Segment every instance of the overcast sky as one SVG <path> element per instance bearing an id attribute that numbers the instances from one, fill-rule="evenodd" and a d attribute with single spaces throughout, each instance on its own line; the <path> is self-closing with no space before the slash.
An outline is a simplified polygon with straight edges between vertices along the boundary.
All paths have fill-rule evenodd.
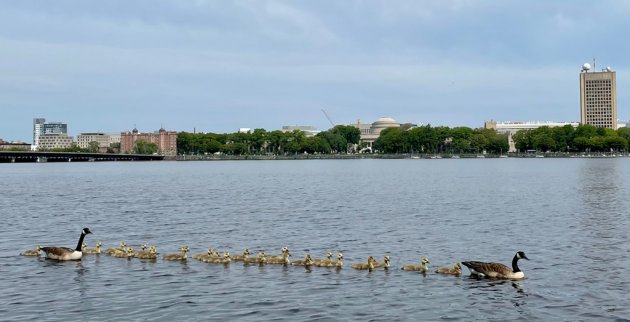
<path id="1" fill-rule="evenodd" d="M 630 1 L 509 1 L 333 0 L 275 1 L 181 0 L 36 1 L 0 1 L 0 139 L 32 141 L 32 117 L 67 123 L 70 135 L 93 131 L 116 132 L 137 128 L 147 132 L 163 128 L 176 131 L 235 132 L 241 127 L 279 129 L 284 125 L 313 125 L 323 130 L 331 127 L 321 110 L 325 109 L 335 124 L 372 122 L 383 115 L 403 122 L 453 126 L 482 127 L 484 120 L 515 121 L 579 121 L 579 98 L 578 75 L 582 64 L 596 59 L 597 69 L 610 66 L 617 71 L 619 119 L 628 118 L 630 34 Z"/>

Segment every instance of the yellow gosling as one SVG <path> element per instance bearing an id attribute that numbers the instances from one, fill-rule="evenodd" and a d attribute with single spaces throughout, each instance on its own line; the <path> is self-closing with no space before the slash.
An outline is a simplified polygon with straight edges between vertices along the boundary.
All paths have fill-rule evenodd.
<path id="1" fill-rule="evenodd" d="M 245 259 L 249 258 L 250 252 L 248 248 L 245 248 L 243 251 L 242 255 L 235 255 L 231 257 L 232 261 L 242 261 Z"/>
<path id="2" fill-rule="evenodd" d="M 20 255 L 25 256 L 35 256 L 39 257 L 41 254 L 41 248 L 38 244 L 35 249 L 29 250 L 27 250 L 21 253 Z"/>
<path id="3" fill-rule="evenodd" d="M 97 242 L 96 245 L 96 247 L 92 249 L 89 248 L 85 248 L 82 250 L 83 254 L 100 254 L 101 252 L 101 248 L 102 244 L 101 242 Z"/>
<path id="4" fill-rule="evenodd" d="M 321 264 L 330 262 L 334 261 L 332 259 L 333 253 L 330 251 L 329 250 L 326 254 L 325 258 L 319 259 L 313 259 L 314 265 L 319 266 L 324 266 Z"/>
<path id="5" fill-rule="evenodd" d="M 428 270 L 428 266 L 426 264 L 430 263 L 427 257 L 422 257 L 421 261 L 421 265 L 408 265 L 401 267 L 402 270 L 413 271 L 419 271 L 424 273 L 425 272 Z"/>
<path id="6" fill-rule="evenodd" d="M 190 258 L 198 260 L 203 260 L 205 256 L 210 256 L 212 255 L 214 251 L 212 248 L 208 248 L 207 251 L 208 252 L 195 254 Z"/>
<path id="7" fill-rule="evenodd" d="M 382 268 L 386 269 L 390 268 L 390 256 L 384 256 L 384 262 L 375 262 L 374 267 L 377 268 Z"/>
<path id="8" fill-rule="evenodd" d="M 291 265 L 300 266 L 309 266 L 313 265 L 313 261 L 310 255 L 308 254 L 307 253 L 304 260 L 298 260 L 291 262 Z"/>
<path id="9" fill-rule="evenodd" d="M 167 260 L 176 261 L 183 261 L 187 260 L 188 256 L 189 248 L 188 246 L 182 246 L 180 249 L 181 253 L 169 254 L 163 256 L 163 259 Z"/>
<path id="10" fill-rule="evenodd" d="M 119 248 L 109 248 L 104 251 L 105 255 L 106 254 L 112 255 L 113 254 L 117 251 L 125 251 L 126 243 L 123 241 L 121 241 L 119 245 Z"/>
<path id="11" fill-rule="evenodd" d="M 266 256 L 264 252 L 265 251 L 260 251 L 257 257 L 249 257 L 245 259 L 243 259 L 244 264 L 257 264 L 262 265 L 266 263 Z"/>
<path id="12" fill-rule="evenodd" d="M 375 259 L 372 257 L 374 256 L 369 256 L 367 262 L 368 263 L 358 263 L 352 264 L 352 268 L 360 270 L 370 270 L 370 271 L 374 269 Z"/>
<path id="13" fill-rule="evenodd" d="M 155 247 L 154 246 L 150 246 L 148 252 L 136 252 L 134 255 L 134 257 L 141 259 L 157 259 L 157 252 Z"/>
<path id="14" fill-rule="evenodd" d="M 444 267 L 438 268 L 435 272 L 437 273 L 450 275 L 454 275 L 458 276 L 461 275 L 462 271 L 461 265 L 459 262 L 455 262 L 457 263 L 454 263 L 453 267 Z"/>
<path id="15" fill-rule="evenodd" d="M 279 256 L 266 257 L 266 264 L 277 264 L 288 265 L 291 263 L 289 259 L 291 255 L 289 251 L 288 247 L 283 247 L 282 250 L 282 254 L 283 255 Z"/>

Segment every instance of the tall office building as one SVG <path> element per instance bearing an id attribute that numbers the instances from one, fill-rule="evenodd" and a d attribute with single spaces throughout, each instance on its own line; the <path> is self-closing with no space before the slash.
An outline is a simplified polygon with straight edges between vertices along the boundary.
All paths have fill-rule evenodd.
<path id="1" fill-rule="evenodd" d="M 44 123 L 45 123 L 45 118 L 34 118 L 33 121 L 33 139 L 31 147 L 32 150 L 37 150 L 37 148 L 39 140 L 39 136 L 43 134 L 42 128 Z"/>
<path id="2" fill-rule="evenodd" d="M 580 74 L 580 97 L 581 119 L 581 124 L 589 124 L 596 127 L 605 128 L 617 129 L 617 110 L 616 87 L 616 73 L 608 67 L 599 72 L 590 72 L 591 67 L 589 63 L 585 63 Z"/>

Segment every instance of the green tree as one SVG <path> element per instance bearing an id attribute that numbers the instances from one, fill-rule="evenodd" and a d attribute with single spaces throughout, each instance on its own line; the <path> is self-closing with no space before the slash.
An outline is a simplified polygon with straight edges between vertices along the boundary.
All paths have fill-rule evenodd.
<path id="1" fill-rule="evenodd" d="M 157 144 L 153 143 L 143 140 L 136 140 L 134 144 L 133 150 L 134 154 L 153 154 L 158 152 L 158 148 Z"/>

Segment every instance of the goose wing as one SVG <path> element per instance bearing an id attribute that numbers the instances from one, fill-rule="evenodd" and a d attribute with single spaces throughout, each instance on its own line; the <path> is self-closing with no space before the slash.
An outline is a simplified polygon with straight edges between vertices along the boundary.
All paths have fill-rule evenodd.
<path id="1" fill-rule="evenodd" d="M 73 249 L 66 247 L 43 247 L 40 249 L 46 253 L 46 254 L 50 254 L 56 256 L 61 256 L 74 252 L 74 249 Z"/>
<path id="2" fill-rule="evenodd" d="M 512 273 L 512 269 L 505 265 L 500 263 L 488 262 L 470 261 L 466 261 L 461 263 L 470 269 L 471 273 L 476 274 L 481 274 L 490 277 L 495 277 L 508 276 Z"/>

